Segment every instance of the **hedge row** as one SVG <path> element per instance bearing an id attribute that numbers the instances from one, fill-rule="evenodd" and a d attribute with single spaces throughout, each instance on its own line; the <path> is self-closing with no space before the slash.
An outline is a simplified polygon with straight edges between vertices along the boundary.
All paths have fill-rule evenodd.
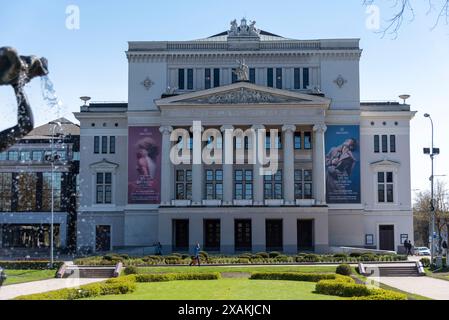
<path id="1" fill-rule="evenodd" d="M 371 289 L 366 286 L 362 284 L 355 284 L 353 280 L 352 282 L 341 281 L 341 279 L 336 279 L 334 280 L 322 280 L 317 283 L 316 288 L 316 292 L 321 294 L 345 297 L 350 297 L 357 300 L 407 300 L 407 296 L 405 294 L 397 293 L 393 291 L 381 289 Z"/>
<path id="2" fill-rule="evenodd" d="M 250 279 L 255 280 L 283 280 L 296 281 L 313 282 L 317 282 L 323 280 L 332 280 L 344 278 L 349 278 L 347 279 L 352 280 L 351 278 L 338 275 L 330 273 L 324 273 L 320 274 L 312 273 L 288 272 L 256 272 L 252 273 Z"/>
<path id="3" fill-rule="evenodd" d="M 6 270 L 44 270 L 49 268 L 50 262 L 48 261 L 0 261 L 0 267 Z M 63 262 L 54 262 L 53 266 L 52 270 L 53 269 L 57 270 L 58 269 L 62 266 Z"/>
<path id="4" fill-rule="evenodd" d="M 21 296 L 14 299 L 16 300 L 73 300 L 108 295 L 126 294 L 135 291 L 136 287 L 135 281 L 124 277 L 122 278 L 112 279 L 105 282 L 89 284 L 82 286 L 79 288 L 72 288 L 64 289 L 43 293 Z"/>
<path id="5" fill-rule="evenodd" d="M 189 280 L 217 280 L 221 278 L 221 274 L 218 272 L 213 272 L 211 273 L 176 273 L 154 274 L 140 274 L 134 275 L 136 282 L 158 282 L 166 281 Z"/>

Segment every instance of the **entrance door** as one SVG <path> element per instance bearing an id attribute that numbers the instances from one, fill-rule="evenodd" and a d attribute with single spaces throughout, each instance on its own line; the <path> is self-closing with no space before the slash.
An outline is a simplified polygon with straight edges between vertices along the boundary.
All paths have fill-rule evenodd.
<path id="1" fill-rule="evenodd" d="M 314 249 L 313 236 L 314 238 L 313 233 L 314 221 L 312 220 L 298 220 L 297 223 L 297 243 L 298 251 L 304 250 L 305 251 L 313 251 Z"/>
<path id="2" fill-rule="evenodd" d="M 204 240 L 205 250 L 208 251 L 219 251 L 220 249 L 220 238 L 221 234 L 220 229 L 220 220 L 204 220 Z"/>
<path id="3" fill-rule="evenodd" d="M 235 236 L 235 250 L 238 251 L 251 251 L 252 249 L 252 237 L 251 220 L 235 220 L 235 228 L 234 232 Z"/>
<path id="4" fill-rule="evenodd" d="M 282 227 L 283 221 L 281 220 L 266 220 L 266 247 L 267 251 L 282 251 L 283 249 L 283 225 Z"/>
<path id="5" fill-rule="evenodd" d="M 382 250 L 388 250 L 395 251 L 394 242 L 394 226 L 392 225 L 380 225 L 379 228 L 379 249 Z"/>
<path id="6" fill-rule="evenodd" d="M 189 243 L 189 220 L 173 220 L 173 246 L 175 250 L 177 250 L 188 251 Z"/>
<path id="7" fill-rule="evenodd" d="M 96 228 L 96 250 L 97 252 L 101 252 L 110 251 L 111 249 L 111 226 L 107 225 L 97 225 Z"/>

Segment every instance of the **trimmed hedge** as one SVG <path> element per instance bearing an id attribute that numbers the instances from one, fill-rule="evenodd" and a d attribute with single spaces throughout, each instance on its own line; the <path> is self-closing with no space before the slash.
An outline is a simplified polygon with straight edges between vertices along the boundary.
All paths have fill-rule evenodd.
<path id="1" fill-rule="evenodd" d="M 139 273 L 139 269 L 135 266 L 127 266 L 124 270 L 124 275 L 128 275 L 137 274 Z"/>
<path id="2" fill-rule="evenodd" d="M 175 273 L 153 274 L 139 274 L 135 275 L 135 281 L 140 283 L 153 282 L 157 282 L 187 280 L 217 280 L 221 278 L 221 274 L 218 272 L 214 272 L 210 273 Z"/>
<path id="3" fill-rule="evenodd" d="M 324 273 L 320 274 L 312 273 L 288 272 L 256 272 L 252 273 L 250 279 L 253 280 L 285 280 L 296 281 L 313 282 L 317 282 L 323 280 L 329 280 L 350 281 L 354 281 L 350 278 L 330 273 Z"/>
<path id="4" fill-rule="evenodd" d="M 49 266 L 50 262 L 48 261 L 0 261 L 0 267 L 6 270 L 44 270 L 49 269 Z M 63 262 L 54 262 L 53 266 L 52 270 L 53 269 L 57 270 L 58 269 L 62 266 Z"/>
<path id="5" fill-rule="evenodd" d="M 336 267 L 336 273 L 342 275 L 346 276 L 350 276 L 352 274 L 352 270 L 350 266 L 351 265 L 346 264 L 342 264 Z"/>
<path id="6" fill-rule="evenodd" d="M 15 300 L 74 300 L 107 295 L 127 294 L 136 290 L 136 283 L 129 278 L 123 277 L 124 278 L 113 279 L 100 283 L 95 283 L 82 286 L 79 289 L 75 288 L 64 289 L 43 293 L 21 296 L 14 299 Z"/>
<path id="7" fill-rule="evenodd" d="M 353 296 L 352 300 L 407 300 L 407 296 L 404 294 L 388 290 L 380 289 L 373 289 L 371 290 L 372 294 L 368 296 L 354 297 Z"/>

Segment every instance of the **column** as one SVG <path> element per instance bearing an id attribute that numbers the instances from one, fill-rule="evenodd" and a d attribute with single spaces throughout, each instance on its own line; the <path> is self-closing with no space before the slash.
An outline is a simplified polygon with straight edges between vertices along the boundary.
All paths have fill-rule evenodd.
<path id="1" fill-rule="evenodd" d="M 235 128 L 231 125 L 225 125 L 221 127 L 223 145 L 222 153 L 223 157 L 223 205 L 232 205 L 233 203 L 233 156 L 233 137 L 232 133 Z M 231 133 L 230 135 L 226 135 L 226 132 Z"/>
<path id="2" fill-rule="evenodd" d="M 294 190 L 294 133 L 296 130 L 296 126 L 292 125 L 285 125 L 281 128 L 284 133 L 283 150 L 283 181 L 284 203 L 287 205 L 293 205 L 295 201 Z"/>
<path id="3" fill-rule="evenodd" d="M 204 178 L 202 155 L 202 133 L 205 129 L 201 126 L 198 127 L 194 126 L 190 128 L 193 135 L 193 148 L 192 179 L 192 205 L 196 205 L 198 206 L 202 205 L 204 191 L 203 176 Z"/>
<path id="4" fill-rule="evenodd" d="M 173 175 L 173 165 L 170 159 L 171 142 L 170 139 L 171 133 L 174 129 L 170 126 L 163 126 L 159 128 L 162 135 L 162 143 L 161 166 L 161 205 L 170 205 L 173 198 L 173 186 L 174 182 Z"/>
<path id="5" fill-rule="evenodd" d="M 326 124 L 316 124 L 313 128 L 314 133 L 313 144 L 313 186 L 314 196 L 317 205 L 326 205 L 326 189 L 325 166 L 325 144 L 324 135 L 327 129 Z"/>
<path id="6" fill-rule="evenodd" d="M 259 148 L 265 148 L 265 144 L 259 145 L 258 140 L 258 131 L 266 128 L 262 125 L 255 125 L 251 128 L 255 131 L 255 141 L 252 142 L 254 148 L 256 152 L 256 157 L 254 161 L 253 170 L 253 186 L 254 190 L 253 199 L 253 205 L 264 205 L 264 176 L 260 174 L 260 169 L 264 166 L 260 162 L 258 158 L 258 154 Z"/>

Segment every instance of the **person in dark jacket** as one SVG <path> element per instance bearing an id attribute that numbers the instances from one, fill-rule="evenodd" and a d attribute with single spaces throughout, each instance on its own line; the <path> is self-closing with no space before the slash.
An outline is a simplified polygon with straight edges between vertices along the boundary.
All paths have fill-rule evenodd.
<path id="1" fill-rule="evenodd" d="M 200 265 L 200 254 L 201 248 L 199 243 L 197 243 L 194 250 L 194 256 L 192 258 L 192 262 L 191 260 L 190 266 L 197 264 L 199 267 Z"/>

